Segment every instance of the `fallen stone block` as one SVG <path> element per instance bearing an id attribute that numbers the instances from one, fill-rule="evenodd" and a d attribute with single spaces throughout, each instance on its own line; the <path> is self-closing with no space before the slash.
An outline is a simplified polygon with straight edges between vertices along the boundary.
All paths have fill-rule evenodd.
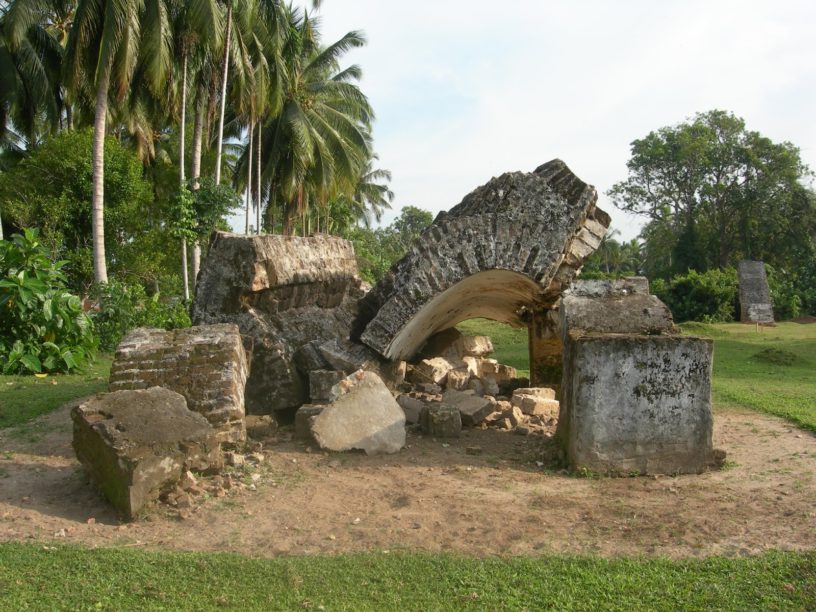
<path id="1" fill-rule="evenodd" d="M 483 383 L 480 379 L 476 378 L 472 378 L 468 383 L 468 390 L 472 391 L 477 395 L 483 396 L 485 393 L 485 388 Z"/>
<path id="2" fill-rule="evenodd" d="M 298 439 L 313 442 L 315 442 L 311 431 L 311 419 L 321 413 L 324 409 L 325 405 L 304 404 L 296 411 L 294 420 L 295 430 L 295 437 Z"/>
<path id="3" fill-rule="evenodd" d="M 459 368 L 448 371 L 447 384 L 446 383 L 447 388 L 457 390 L 462 390 L 466 389 L 471 376 L 469 370 L 466 368 Z"/>
<path id="4" fill-rule="evenodd" d="M 406 394 L 402 394 L 397 398 L 397 402 L 403 410 L 406 422 L 410 424 L 415 424 L 419 423 L 421 414 L 426 404 L 421 400 Z"/>
<path id="5" fill-rule="evenodd" d="M 371 372 L 357 371 L 347 378 L 351 383 L 343 394 L 310 420 L 312 434 L 321 448 L 334 451 L 345 451 L 355 449 L 363 450 L 367 454 L 396 453 L 405 445 L 405 414 L 379 376 Z"/>
<path id="6" fill-rule="evenodd" d="M 309 396 L 312 403 L 325 403 L 333 401 L 336 398 L 332 388 L 345 377 L 343 372 L 332 370 L 314 370 L 309 372 Z"/>
<path id="7" fill-rule="evenodd" d="M 527 387 L 525 388 L 518 388 L 513 391 L 513 395 L 534 396 L 549 399 L 556 399 L 556 394 L 554 389 L 547 387 Z"/>
<path id="8" fill-rule="evenodd" d="M 458 364 L 453 363 L 442 357 L 435 357 L 430 359 L 424 359 L 413 366 L 408 378 L 412 382 L 429 384 L 444 385 L 449 372 L 453 369 L 457 368 Z"/>
<path id="9" fill-rule="evenodd" d="M 73 447 L 78 459 L 112 505 L 129 519 L 134 519 L 145 506 L 176 487 L 187 470 L 203 471 L 220 469 L 223 465 L 218 434 L 202 415 L 189 410 L 183 396 L 168 389 L 153 387 L 145 390 L 125 390 L 94 396 L 72 410 L 73 430 Z"/>
<path id="10" fill-rule="evenodd" d="M 244 394 L 249 366 L 238 327 L 233 324 L 216 324 L 167 331 L 162 329 L 138 328 L 130 332 L 118 346 L 110 374 L 110 391 L 141 389 L 157 386 L 172 390 L 184 396 L 188 408 L 203 415 L 217 431 L 221 442 L 240 443 L 246 440 Z"/>
<path id="11" fill-rule="evenodd" d="M 534 395 L 513 394 L 512 404 L 520 409 L 523 414 L 539 416 L 546 415 L 558 415 L 559 407 L 559 402 L 556 400 Z"/>
<path id="12" fill-rule="evenodd" d="M 484 357 L 492 353 L 494 349 L 490 338 L 486 336 L 463 336 L 461 341 L 462 343 L 462 356 Z"/>
<path id="13" fill-rule="evenodd" d="M 377 361 L 376 357 L 371 350 L 362 345 L 354 343 L 348 340 L 333 340 L 322 344 L 318 347 L 321 354 L 332 367 L 337 370 L 349 374 L 358 370 L 372 367 L 376 367 Z"/>
<path id="14" fill-rule="evenodd" d="M 512 427 L 514 427 L 525 422 L 525 415 L 518 406 L 507 404 L 507 406 L 504 406 L 502 412 L 502 416 L 510 421 Z"/>
<path id="15" fill-rule="evenodd" d="M 498 382 L 493 375 L 483 375 L 479 380 L 482 384 L 483 394 L 489 396 L 495 396 L 500 394 L 500 388 Z"/>
<path id="16" fill-rule="evenodd" d="M 479 424 L 495 410 L 496 403 L 485 397 L 481 397 L 472 392 L 462 392 L 449 389 L 443 395 L 443 403 L 451 406 L 457 409 L 461 416 L 461 421 L 462 425 L 471 426 Z"/>
<path id="17" fill-rule="evenodd" d="M 491 359 L 485 359 L 482 363 L 482 377 L 489 376 L 493 378 L 499 385 L 503 385 L 516 378 L 517 372 L 515 368 L 511 366 L 499 363 L 495 360 Z"/>
<path id="18" fill-rule="evenodd" d="M 448 438 L 459 437 L 461 432 L 462 426 L 461 416 L 458 409 L 450 405 L 441 402 L 427 405 L 423 410 L 421 414 L 421 424 L 423 432 L 433 437 L 440 438 Z"/>

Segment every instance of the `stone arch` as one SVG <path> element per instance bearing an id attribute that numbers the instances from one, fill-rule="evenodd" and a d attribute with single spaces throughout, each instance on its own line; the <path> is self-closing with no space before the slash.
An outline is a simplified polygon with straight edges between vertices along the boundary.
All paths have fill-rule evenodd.
<path id="1" fill-rule="evenodd" d="M 597 248 L 609 225 L 609 216 L 596 207 L 597 195 L 596 189 L 577 178 L 562 160 L 552 160 L 530 173 L 515 172 L 503 174 L 475 190 L 447 213 L 441 213 L 408 252 L 361 302 L 353 336 L 390 360 L 412 358 L 430 336 L 465 319 L 480 316 L 534 329 L 532 322 L 552 308 L 587 256 Z M 537 359 L 531 342 L 531 369 Z"/>

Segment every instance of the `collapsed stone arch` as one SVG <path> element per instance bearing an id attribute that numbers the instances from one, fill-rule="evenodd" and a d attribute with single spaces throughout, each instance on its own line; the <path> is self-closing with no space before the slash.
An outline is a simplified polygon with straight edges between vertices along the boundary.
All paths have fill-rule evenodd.
<path id="1" fill-rule="evenodd" d="M 597 207 L 597 191 L 573 174 L 563 161 L 557 159 L 544 164 L 531 173 L 510 172 L 493 179 L 464 198 L 461 203 L 446 213 L 441 213 L 410 249 L 409 253 L 360 301 L 353 336 L 389 360 L 410 360 L 433 334 L 469 318 L 484 317 L 531 329 L 531 370 L 535 371 L 535 364 L 551 335 L 539 319 L 553 306 L 580 268 L 585 258 L 597 248 L 610 223 L 610 217 Z"/>

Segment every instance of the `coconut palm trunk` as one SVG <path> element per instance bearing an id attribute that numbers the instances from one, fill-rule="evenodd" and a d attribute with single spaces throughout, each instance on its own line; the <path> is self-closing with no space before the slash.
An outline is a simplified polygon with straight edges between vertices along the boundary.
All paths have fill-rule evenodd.
<path id="1" fill-rule="evenodd" d="M 226 29 L 224 47 L 224 54 L 222 62 L 220 111 L 219 116 L 219 122 L 216 157 L 215 180 L 216 185 L 220 184 L 221 174 L 221 166 L 224 123 L 226 100 L 229 62 L 229 50 L 231 41 L 232 19 L 232 2 L 228 2 Z"/>
<path id="2" fill-rule="evenodd" d="M 253 157 L 254 143 L 253 139 L 254 135 L 254 125 L 250 121 L 248 148 L 247 181 L 246 206 L 245 215 L 245 235 L 249 235 L 250 231 L 250 211 L 253 204 L 252 187 L 252 173 Z"/>
<path id="3" fill-rule="evenodd" d="M 187 55 L 184 51 L 182 62 L 182 80 L 181 107 L 179 149 L 179 170 L 180 192 L 185 189 L 185 150 L 186 128 L 186 109 L 187 87 Z M 190 295 L 187 243 L 186 238 L 182 238 L 182 269 L 184 296 L 185 301 L 189 303 Z"/>
<path id="4" fill-rule="evenodd" d="M 262 122 L 258 120 L 258 132 L 256 140 L 257 152 L 256 191 L 256 233 L 261 235 L 261 144 Z"/>
<path id="5" fill-rule="evenodd" d="M 98 78 L 96 97 L 93 143 L 92 177 L 92 238 L 93 248 L 94 278 L 97 283 L 108 283 L 106 263 L 104 237 L 104 146 L 105 142 L 109 84 L 110 80 L 110 63 L 104 64 Z"/>
<path id="6" fill-rule="evenodd" d="M 200 186 L 201 160 L 203 136 L 205 106 L 201 98 L 204 92 L 203 88 L 199 88 L 198 94 L 196 98 L 196 104 L 192 148 L 191 173 L 191 187 L 193 192 L 197 191 Z M 193 271 L 192 278 L 192 285 L 194 291 L 200 265 L 201 249 L 197 240 L 193 245 L 192 264 Z"/>

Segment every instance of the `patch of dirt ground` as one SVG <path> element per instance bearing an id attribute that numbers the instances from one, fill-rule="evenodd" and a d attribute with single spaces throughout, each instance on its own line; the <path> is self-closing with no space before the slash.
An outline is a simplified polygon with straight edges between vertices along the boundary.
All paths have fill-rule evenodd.
<path id="1" fill-rule="evenodd" d="M 401 549 L 452 552 L 474 555 L 532 555 L 550 553 L 588 553 L 604 555 L 657 554 L 671 557 L 752 554 L 767 549 L 816 549 L 816 437 L 776 418 L 755 413 L 719 412 L 715 419 L 715 446 L 728 452 L 726 470 L 677 477 L 581 478 L 550 470 L 536 462 L 553 453 L 553 443 L 543 435 L 521 436 L 493 429 L 465 431 L 460 439 L 440 441 L 409 433 L 408 446 L 396 455 L 371 457 L 360 454 L 327 454 L 308 448 L 283 431 L 264 445 L 264 461 L 246 465 L 233 479 L 242 483 L 219 496 L 202 493 L 194 498 L 192 508 L 182 511 L 160 503 L 138 522 L 122 523 L 84 476 L 71 448 L 71 427 L 68 409 L 64 408 L 20 429 L 0 431 L 0 540 L 70 541 L 88 546 L 136 546 L 152 549 L 227 551 L 256 556 Z"/>

